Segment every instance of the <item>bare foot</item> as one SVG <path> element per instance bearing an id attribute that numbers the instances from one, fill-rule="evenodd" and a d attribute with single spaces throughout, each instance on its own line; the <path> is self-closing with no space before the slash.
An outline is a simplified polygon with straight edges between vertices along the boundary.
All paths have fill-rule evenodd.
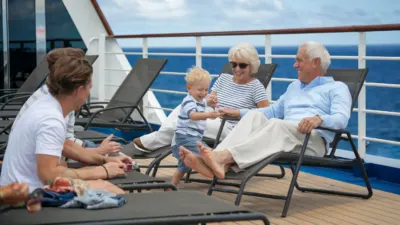
<path id="1" fill-rule="evenodd" d="M 225 164 L 221 164 L 217 162 L 216 158 L 211 148 L 201 145 L 203 144 L 199 142 L 197 144 L 200 151 L 200 156 L 204 161 L 207 166 L 208 164 L 208 166 L 219 179 L 224 179 L 225 173 Z"/>
<path id="2" fill-rule="evenodd" d="M 190 151 L 185 148 L 186 147 L 180 146 L 180 150 L 179 154 L 181 158 L 187 166 L 198 172 L 204 176 L 208 178 L 213 178 L 214 176 L 213 172 L 212 171 L 204 162 L 200 157 L 194 154 Z"/>

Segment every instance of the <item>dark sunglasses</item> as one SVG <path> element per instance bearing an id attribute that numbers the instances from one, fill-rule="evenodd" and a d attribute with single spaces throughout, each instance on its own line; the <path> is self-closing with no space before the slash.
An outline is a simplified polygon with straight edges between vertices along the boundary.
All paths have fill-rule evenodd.
<path id="1" fill-rule="evenodd" d="M 244 69 L 248 67 L 246 66 L 250 65 L 246 63 L 242 63 L 230 62 L 230 63 L 232 67 L 232 68 L 236 68 L 238 65 L 240 69 Z"/>

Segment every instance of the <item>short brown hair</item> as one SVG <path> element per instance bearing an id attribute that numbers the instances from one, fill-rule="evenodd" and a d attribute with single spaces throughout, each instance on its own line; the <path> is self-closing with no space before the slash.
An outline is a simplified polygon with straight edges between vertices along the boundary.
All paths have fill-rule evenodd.
<path id="1" fill-rule="evenodd" d="M 51 68 L 56 62 L 56 61 L 62 57 L 66 56 L 70 56 L 74 57 L 83 58 L 85 57 L 85 54 L 83 50 L 78 48 L 73 48 L 67 47 L 69 48 L 57 48 L 52 50 L 48 53 L 46 58 L 48 65 L 49 70 L 51 70 Z"/>
<path id="2" fill-rule="evenodd" d="M 89 62 L 85 58 L 66 56 L 57 60 L 51 68 L 48 77 L 46 81 L 50 93 L 55 96 L 71 94 L 74 90 L 80 86 L 85 86 L 90 83 L 92 75 L 93 69 Z"/>

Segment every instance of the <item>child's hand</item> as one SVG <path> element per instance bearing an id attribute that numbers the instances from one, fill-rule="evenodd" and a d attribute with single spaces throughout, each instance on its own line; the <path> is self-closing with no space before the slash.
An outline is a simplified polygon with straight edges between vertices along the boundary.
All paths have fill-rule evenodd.
<path id="1" fill-rule="evenodd" d="M 218 97 L 216 95 L 210 94 L 209 94 L 206 99 L 207 105 L 211 107 L 216 107 L 218 104 Z"/>
<path id="2" fill-rule="evenodd" d="M 208 118 L 213 119 L 220 117 L 220 113 L 216 111 L 210 111 L 212 112 L 208 112 Z"/>

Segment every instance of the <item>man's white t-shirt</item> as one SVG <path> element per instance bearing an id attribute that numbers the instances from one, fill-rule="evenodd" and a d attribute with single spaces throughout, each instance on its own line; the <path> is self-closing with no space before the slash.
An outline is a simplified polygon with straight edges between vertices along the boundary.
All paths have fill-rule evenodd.
<path id="1" fill-rule="evenodd" d="M 38 175 L 37 168 L 36 155 L 39 154 L 61 157 L 63 146 L 66 136 L 66 121 L 63 115 L 62 109 L 60 103 L 50 94 L 41 98 L 34 103 L 16 123 L 9 137 L 6 151 L 2 167 L 0 182 L 0 186 L 6 185 L 15 182 L 19 183 L 24 182 L 28 183 L 30 192 L 37 188 L 40 188 L 44 186 Z"/>

